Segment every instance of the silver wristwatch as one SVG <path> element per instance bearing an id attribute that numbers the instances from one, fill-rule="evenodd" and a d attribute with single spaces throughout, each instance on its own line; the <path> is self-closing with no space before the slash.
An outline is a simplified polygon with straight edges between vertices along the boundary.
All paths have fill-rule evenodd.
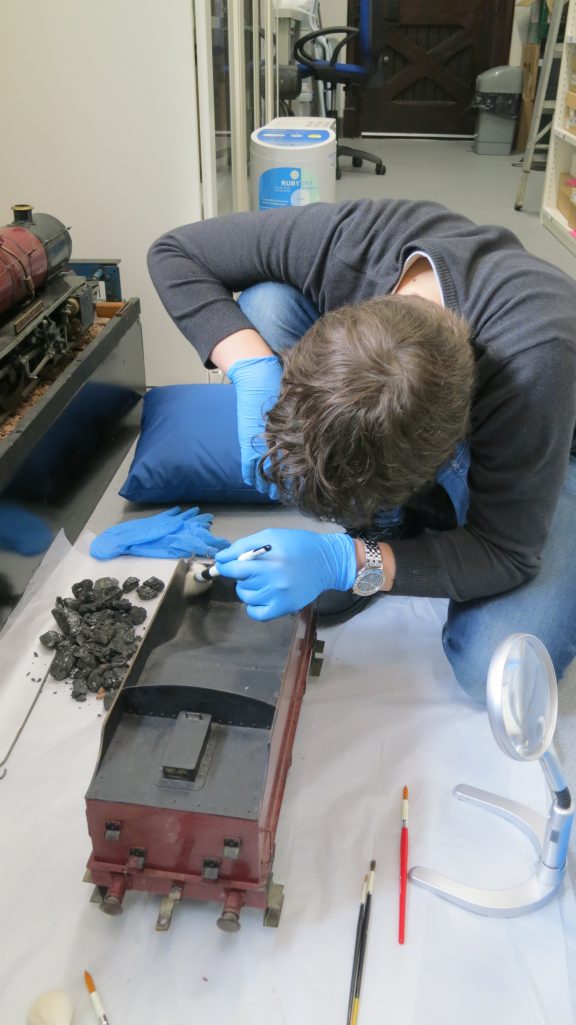
<path id="1" fill-rule="evenodd" d="M 374 594 L 381 590 L 385 582 L 385 577 L 380 550 L 378 543 L 374 541 L 359 537 L 365 547 L 366 558 L 364 567 L 360 569 L 357 575 L 352 588 L 353 593 L 360 595 L 367 596 Z"/>

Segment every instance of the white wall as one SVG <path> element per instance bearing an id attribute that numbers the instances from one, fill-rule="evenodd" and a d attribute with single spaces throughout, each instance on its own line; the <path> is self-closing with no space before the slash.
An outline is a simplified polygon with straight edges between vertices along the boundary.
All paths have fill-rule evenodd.
<path id="1" fill-rule="evenodd" d="M 348 5 L 347 0 L 320 0 L 320 7 L 323 26 L 338 25 L 347 25 L 347 11 Z"/>
<path id="2" fill-rule="evenodd" d="M 148 384 L 157 384 L 206 379 L 195 352 L 170 321 L 157 298 L 146 269 L 146 253 L 150 243 L 165 230 L 201 217 L 193 39 L 192 0 L 98 0 L 2 0 L 0 47 L 0 93 L 3 99 L 0 121 L 0 225 L 11 221 L 11 204 L 25 201 L 71 225 L 74 257 L 120 257 L 123 294 L 141 298 Z"/>

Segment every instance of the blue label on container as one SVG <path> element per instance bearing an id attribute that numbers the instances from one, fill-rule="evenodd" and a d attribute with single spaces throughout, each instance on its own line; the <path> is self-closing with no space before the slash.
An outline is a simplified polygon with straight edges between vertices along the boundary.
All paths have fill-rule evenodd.
<path id="1" fill-rule="evenodd" d="M 312 146 L 317 145 L 326 141 L 330 138 L 330 132 L 325 129 L 283 129 L 263 128 L 257 132 L 257 140 L 271 145 L 287 147 L 293 146 Z"/>
<path id="2" fill-rule="evenodd" d="M 319 201 L 319 191 L 317 182 L 313 174 L 309 171 L 294 167 L 281 167 L 267 170 L 261 174 L 259 182 L 259 209 L 264 209 L 288 206 L 300 206 Z"/>

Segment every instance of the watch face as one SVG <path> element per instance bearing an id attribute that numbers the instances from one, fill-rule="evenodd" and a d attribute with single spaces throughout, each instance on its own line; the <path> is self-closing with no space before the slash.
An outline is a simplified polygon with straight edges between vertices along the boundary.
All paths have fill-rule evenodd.
<path id="1" fill-rule="evenodd" d="M 370 595 L 379 591 L 383 585 L 384 579 L 384 575 L 382 569 L 365 567 L 359 574 L 353 587 L 354 593 L 362 595 Z"/>

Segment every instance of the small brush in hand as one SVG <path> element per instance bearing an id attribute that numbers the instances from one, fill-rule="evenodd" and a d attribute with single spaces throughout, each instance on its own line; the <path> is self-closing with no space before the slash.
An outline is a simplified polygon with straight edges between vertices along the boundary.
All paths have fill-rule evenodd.
<path id="1" fill-rule="evenodd" d="M 216 565 L 208 566 L 201 562 L 195 561 L 191 563 L 184 582 L 184 597 L 193 597 L 202 594 L 210 587 L 213 579 L 221 574 Z M 250 550 L 238 556 L 238 561 L 250 561 L 271 550 L 272 545 L 268 544 L 255 549 Z"/>

